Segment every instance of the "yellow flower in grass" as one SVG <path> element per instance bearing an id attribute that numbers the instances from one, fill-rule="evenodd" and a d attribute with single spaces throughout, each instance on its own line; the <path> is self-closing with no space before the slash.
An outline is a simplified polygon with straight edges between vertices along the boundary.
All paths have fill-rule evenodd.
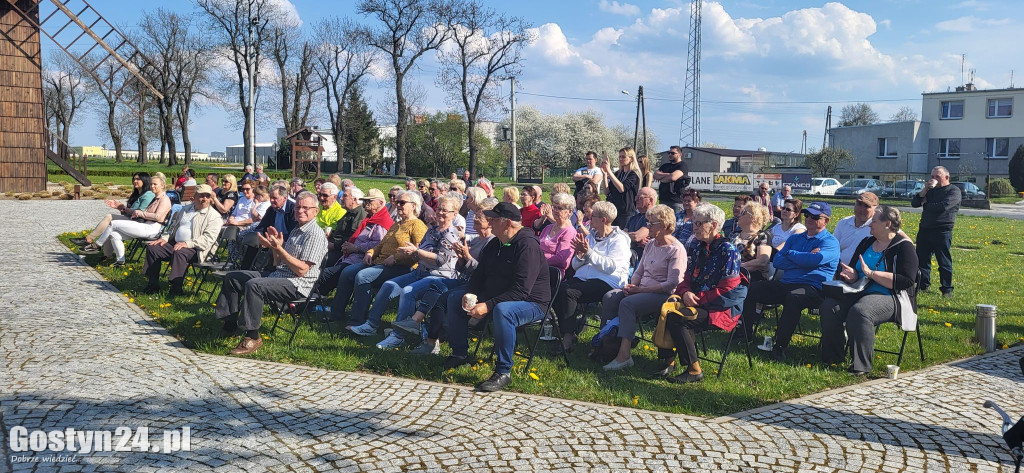
<path id="1" fill-rule="evenodd" d="M 472 369 L 473 370 L 477 370 L 477 366 L 473 366 Z"/>
<path id="2" fill-rule="evenodd" d="M 532 371 L 529 375 L 532 379 L 540 381 L 539 380 L 539 378 L 537 374 L 533 372 Z"/>
<path id="3" fill-rule="evenodd" d="M 639 397 L 640 396 L 634 396 L 633 399 L 633 404 L 634 406 L 638 405 Z"/>
<path id="4" fill-rule="evenodd" d="M 811 368 L 813 366 L 809 363 L 807 364 L 806 365 L 807 368 Z"/>
<path id="5" fill-rule="evenodd" d="M 134 301 L 134 299 L 133 298 L 129 298 L 128 301 L 129 303 L 133 303 Z"/>
<path id="6" fill-rule="evenodd" d="M 943 324 L 947 327 L 951 327 L 952 325 L 951 323 L 947 322 Z"/>
<path id="7" fill-rule="evenodd" d="M 264 340 L 268 340 L 270 338 L 265 334 L 263 334 L 261 335 Z"/>

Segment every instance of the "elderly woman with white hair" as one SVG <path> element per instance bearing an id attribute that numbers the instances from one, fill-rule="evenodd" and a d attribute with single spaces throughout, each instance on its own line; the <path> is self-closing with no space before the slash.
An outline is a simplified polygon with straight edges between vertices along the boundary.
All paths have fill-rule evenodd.
<path id="1" fill-rule="evenodd" d="M 563 283 L 554 297 L 552 303 L 552 307 L 559 321 L 559 327 L 563 335 L 562 350 L 571 351 L 580 329 L 576 314 L 576 308 L 579 303 L 599 302 L 606 293 L 613 289 L 622 288 L 627 282 L 631 254 L 629 237 L 619 228 L 611 224 L 616 218 L 617 209 L 614 204 L 607 202 L 598 202 L 593 205 L 590 233 L 578 233 L 573 240 L 575 255 L 571 260 L 572 267 L 576 270 L 574 276 Z"/>
<path id="2" fill-rule="evenodd" d="M 605 295 L 602 302 L 602 326 L 617 319 L 620 345 L 616 358 L 604 366 L 606 370 L 620 369 L 632 366 L 633 362 L 630 353 L 637 326 L 643 317 L 657 315 L 665 301 L 682 280 L 687 266 L 687 255 L 685 247 L 673 235 L 677 217 L 670 206 L 656 205 L 647 210 L 646 215 L 650 231 L 650 241 L 646 244 L 630 282 L 621 289 L 612 290 Z"/>
<path id="3" fill-rule="evenodd" d="M 399 251 L 400 248 L 412 245 L 418 246 L 429 229 L 418 217 L 423 198 L 417 191 L 403 191 L 394 202 L 398 217 L 378 245 L 366 252 L 361 263 L 353 264 L 343 270 L 339 278 L 335 299 L 332 305 L 332 316 L 339 319 L 344 317 L 344 311 L 347 300 L 351 296 L 353 300 L 349 313 L 351 322 L 346 328 L 351 329 L 365 325 L 373 293 L 389 280 L 409 272 L 420 260 L 415 254 Z M 370 334 L 363 331 L 360 335 L 369 335 L 376 332 L 375 328 Z"/>
<path id="4" fill-rule="evenodd" d="M 362 336 L 369 336 L 376 332 L 381 323 L 381 318 L 393 299 L 400 296 L 399 312 L 410 316 L 415 305 L 415 296 L 406 298 L 404 294 L 418 294 L 427 289 L 434 280 L 455 279 L 457 272 L 458 255 L 453 247 L 461 241 L 461 232 L 453 225 L 460 202 L 455 198 L 445 195 L 440 198 L 437 207 L 438 224 L 427 231 L 418 244 L 410 242 L 397 248 L 399 255 L 417 260 L 417 268 L 410 272 L 393 278 L 383 283 L 377 293 L 365 323 L 351 328 L 352 332 Z M 396 348 L 404 344 L 404 339 L 396 332 L 392 330 L 392 334 L 377 344 L 377 348 L 386 349 Z"/>
<path id="5" fill-rule="evenodd" d="M 740 252 L 728 239 L 720 234 L 725 218 L 724 212 L 716 206 L 708 203 L 701 203 L 693 210 L 693 251 L 682 282 L 675 290 L 675 294 L 681 298 L 683 309 L 680 314 L 670 314 L 666 320 L 666 330 L 673 340 L 676 352 L 685 372 L 667 379 L 674 383 L 693 383 L 703 380 L 703 373 L 699 363 L 694 331 L 718 329 L 728 332 L 732 331 L 738 324 L 747 292 L 747 285 L 743 283 L 740 272 L 741 262 Z M 658 351 L 666 359 L 671 359 L 672 352 L 664 349 Z"/>
<path id="6" fill-rule="evenodd" d="M 465 206 L 467 210 L 465 214 L 465 233 L 467 240 L 471 240 L 477 236 L 477 231 L 474 224 L 475 220 L 480 213 L 480 205 L 487 196 L 486 192 L 482 189 L 478 187 L 471 187 L 466 190 Z"/>

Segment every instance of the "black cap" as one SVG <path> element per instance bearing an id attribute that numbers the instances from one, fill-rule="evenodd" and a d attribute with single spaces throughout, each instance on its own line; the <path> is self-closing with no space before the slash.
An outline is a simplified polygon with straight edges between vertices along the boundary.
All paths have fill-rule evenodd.
<path id="1" fill-rule="evenodd" d="M 506 202 L 500 202 L 492 209 L 483 211 L 483 213 L 486 217 L 497 218 L 505 218 L 514 221 L 521 221 L 522 217 L 520 211 L 514 204 Z"/>

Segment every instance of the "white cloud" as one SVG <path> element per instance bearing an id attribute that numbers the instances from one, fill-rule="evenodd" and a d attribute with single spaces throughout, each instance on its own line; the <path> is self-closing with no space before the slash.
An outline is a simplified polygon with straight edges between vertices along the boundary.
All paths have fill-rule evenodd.
<path id="1" fill-rule="evenodd" d="M 575 47 L 571 46 L 558 24 L 554 23 L 547 23 L 531 30 L 536 39 L 533 44 L 527 47 L 527 52 L 537 52 L 552 64 L 559 66 L 568 66 L 577 65 L 582 66 L 587 75 L 601 75 L 603 70 L 593 61 L 582 57 Z"/>
<path id="2" fill-rule="evenodd" d="M 891 26 L 892 24 L 891 20 L 887 19 L 886 19 L 879 21 L 878 24 L 884 26 L 887 30 L 891 30 Z"/>
<path id="3" fill-rule="evenodd" d="M 966 0 L 952 6 L 952 8 L 969 8 L 974 10 L 983 11 L 987 10 L 991 7 L 990 3 L 976 0 Z"/>
<path id="4" fill-rule="evenodd" d="M 640 15 L 640 10 L 638 6 L 632 4 L 626 3 L 621 4 L 617 1 L 601 0 L 598 6 L 601 11 L 613 14 L 636 17 Z"/>
<path id="5" fill-rule="evenodd" d="M 986 27 L 1003 25 L 1007 24 L 1011 21 L 1005 18 L 1000 20 L 990 19 L 980 19 L 974 16 L 966 16 L 955 19 L 943 21 L 936 24 L 935 28 L 941 31 L 956 32 L 973 32 Z"/>

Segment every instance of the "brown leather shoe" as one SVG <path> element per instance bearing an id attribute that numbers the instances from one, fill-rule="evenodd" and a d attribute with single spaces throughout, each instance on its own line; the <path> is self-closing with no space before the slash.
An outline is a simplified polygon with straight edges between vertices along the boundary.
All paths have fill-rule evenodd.
<path id="1" fill-rule="evenodd" d="M 235 355 L 248 355 L 253 353 L 263 346 L 263 342 L 262 339 L 252 339 L 244 336 L 237 347 L 230 351 L 230 354 Z"/>

